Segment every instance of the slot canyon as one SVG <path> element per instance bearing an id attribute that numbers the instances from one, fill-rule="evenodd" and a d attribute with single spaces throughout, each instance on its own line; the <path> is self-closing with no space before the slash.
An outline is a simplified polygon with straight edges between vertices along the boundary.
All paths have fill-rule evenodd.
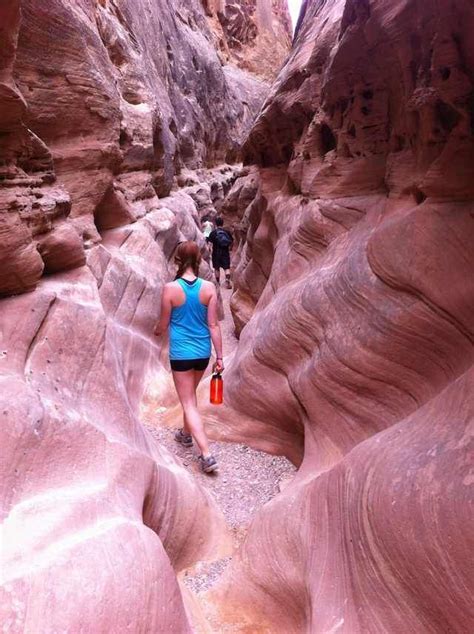
<path id="1" fill-rule="evenodd" d="M 16 634 L 188 634 L 467 634 L 474 631 L 474 353 L 474 4 L 467 0 L 303 0 L 294 35 L 287 0 L 0 0 L 0 580 L 1 632 Z M 232 289 L 218 288 L 225 357 L 225 404 L 209 405 L 209 371 L 198 391 L 199 405 L 220 465 L 216 476 L 200 473 L 196 454 L 173 443 L 173 432 L 183 423 L 169 367 L 167 340 L 153 336 L 163 286 L 175 277 L 174 251 L 179 241 L 194 240 L 202 251 L 201 278 L 214 279 L 201 220 L 219 215 L 233 234 Z"/>

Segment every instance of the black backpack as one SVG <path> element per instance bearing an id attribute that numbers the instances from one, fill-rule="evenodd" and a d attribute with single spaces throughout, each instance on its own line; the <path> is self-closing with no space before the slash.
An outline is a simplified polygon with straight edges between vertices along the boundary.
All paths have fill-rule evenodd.
<path id="1" fill-rule="evenodd" d="M 221 228 L 217 228 L 216 231 L 216 239 L 217 245 L 221 248 L 228 248 L 232 243 L 232 239 L 228 232 L 225 230 Z"/>

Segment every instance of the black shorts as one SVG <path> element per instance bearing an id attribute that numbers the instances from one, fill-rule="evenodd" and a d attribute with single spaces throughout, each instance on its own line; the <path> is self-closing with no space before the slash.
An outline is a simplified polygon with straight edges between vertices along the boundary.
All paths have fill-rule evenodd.
<path id="1" fill-rule="evenodd" d="M 221 268 L 225 270 L 230 269 L 230 256 L 229 251 L 218 251 L 214 248 L 212 259 L 213 269 L 217 270 Z"/>
<path id="2" fill-rule="evenodd" d="M 171 370 L 177 372 L 182 372 L 192 370 L 200 371 L 204 371 L 207 367 L 209 363 L 209 357 L 205 358 L 196 359 L 176 360 L 170 360 Z"/>

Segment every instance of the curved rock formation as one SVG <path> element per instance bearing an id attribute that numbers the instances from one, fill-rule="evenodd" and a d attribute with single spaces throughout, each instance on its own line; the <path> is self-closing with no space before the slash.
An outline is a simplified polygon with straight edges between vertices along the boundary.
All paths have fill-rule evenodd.
<path id="1" fill-rule="evenodd" d="M 181 171 L 208 168 L 238 157 L 239 147 L 267 91 L 266 84 L 232 65 L 223 66 L 212 43 L 213 37 L 199 1 L 187 2 L 170 13 L 168 3 L 120 2 L 105 0 L 94 5 L 78 3 L 77 11 L 62 0 L 41 3 L 22 1 L 20 21 L 19 2 L 2 9 L 2 54 L 0 84 L 1 132 L 5 140 L 0 150 L 2 189 L 0 204 L 0 226 L 6 247 L 0 279 L 0 295 L 32 289 L 45 268 L 50 271 L 78 266 L 84 262 L 84 251 L 70 230 L 61 226 L 67 220 L 87 247 L 100 241 L 99 230 L 133 222 L 158 206 L 157 200 L 169 194 Z M 48 245 L 37 250 L 49 232 Z M 61 251 L 70 252 L 66 260 Z"/>
<path id="2" fill-rule="evenodd" d="M 40 625 L 52 631 L 125 631 L 132 621 L 136 631 L 190 631 L 175 574 L 198 559 L 213 557 L 225 547 L 224 523 L 213 503 L 175 460 L 147 436 L 137 418 L 145 390 L 165 393 L 169 384 L 159 347 L 151 338 L 162 284 L 169 278 L 168 260 L 180 235 L 202 240 L 196 229 L 197 212 L 191 197 L 183 194 L 162 201 L 162 207 L 132 225 L 103 233 L 103 242 L 88 252 L 88 265 L 46 278 L 34 292 L 1 301 L 0 321 L 1 343 L 0 366 L 2 429 L 1 507 L 2 523 L 2 623 L 10 632 L 35 632 Z"/>
<path id="3" fill-rule="evenodd" d="M 180 239 L 196 239 L 205 251 L 198 216 L 219 206 L 240 168 L 219 164 L 238 159 L 240 144 L 265 96 L 266 84 L 233 65 L 221 65 L 200 0 L 181 2 L 124 0 L 23 2 L 0 4 L 0 296 L 19 295 L 0 300 L 1 467 L 2 573 L 0 618 L 4 631 L 139 632 L 187 632 L 191 630 L 175 574 L 199 559 L 221 556 L 227 544 L 223 521 L 213 502 L 173 459 L 146 434 L 137 416 L 148 401 L 167 400 L 170 381 L 165 362 L 166 346 L 152 337 L 162 285 L 171 278 L 173 250 Z M 201 274 L 211 275 L 206 264 Z"/>
<path id="4" fill-rule="evenodd" d="M 469 557 L 468 511 L 473 499 L 472 460 L 474 300 L 474 152 L 473 129 L 474 49 L 469 35 L 474 27 L 474 8 L 459 0 L 443 6 L 434 1 L 394 3 L 390 0 L 341 0 L 329 3 L 309 0 L 290 59 L 279 76 L 244 148 L 250 173 L 236 183 L 225 204 L 241 232 L 233 307 L 240 344 L 226 381 L 228 402 L 245 417 L 257 418 L 261 437 L 250 442 L 294 457 L 295 437 L 305 447 L 299 475 L 255 520 L 248 539 L 216 597 L 223 617 L 236 625 L 243 614 L 262 631 L 303 632 L 468 632 L 474 621 L 469 605 L 474 586 Z M 234 416 L 226 433 L 240 437 Z"/>

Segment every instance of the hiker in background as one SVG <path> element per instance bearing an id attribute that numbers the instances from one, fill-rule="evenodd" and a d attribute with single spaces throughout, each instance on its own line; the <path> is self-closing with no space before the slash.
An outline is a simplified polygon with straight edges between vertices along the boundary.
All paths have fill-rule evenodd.
<path id="1" fill-rule="evenodd" d="M 225 273 L 226 283 L 226 288 L 232 288 L 230 268 L 230 249 L 232 248 L 233 238 L 229 231 L 223 228 L 223 220 L 221 217 L 217 217 L 215 221 L 216 227 L 207 238 L 207 241 L 212 244 L 212 262 L 215 274 L 217 285 L 220 285 L 220 268 L 224 269 Z"/>
<path id="2" fill-rule="evenodd" d="M 207 240 L 208 236 L 209 237 L 214 227 L 208 216 L 205 216 L 202 220 L 202 232 Z"/>

